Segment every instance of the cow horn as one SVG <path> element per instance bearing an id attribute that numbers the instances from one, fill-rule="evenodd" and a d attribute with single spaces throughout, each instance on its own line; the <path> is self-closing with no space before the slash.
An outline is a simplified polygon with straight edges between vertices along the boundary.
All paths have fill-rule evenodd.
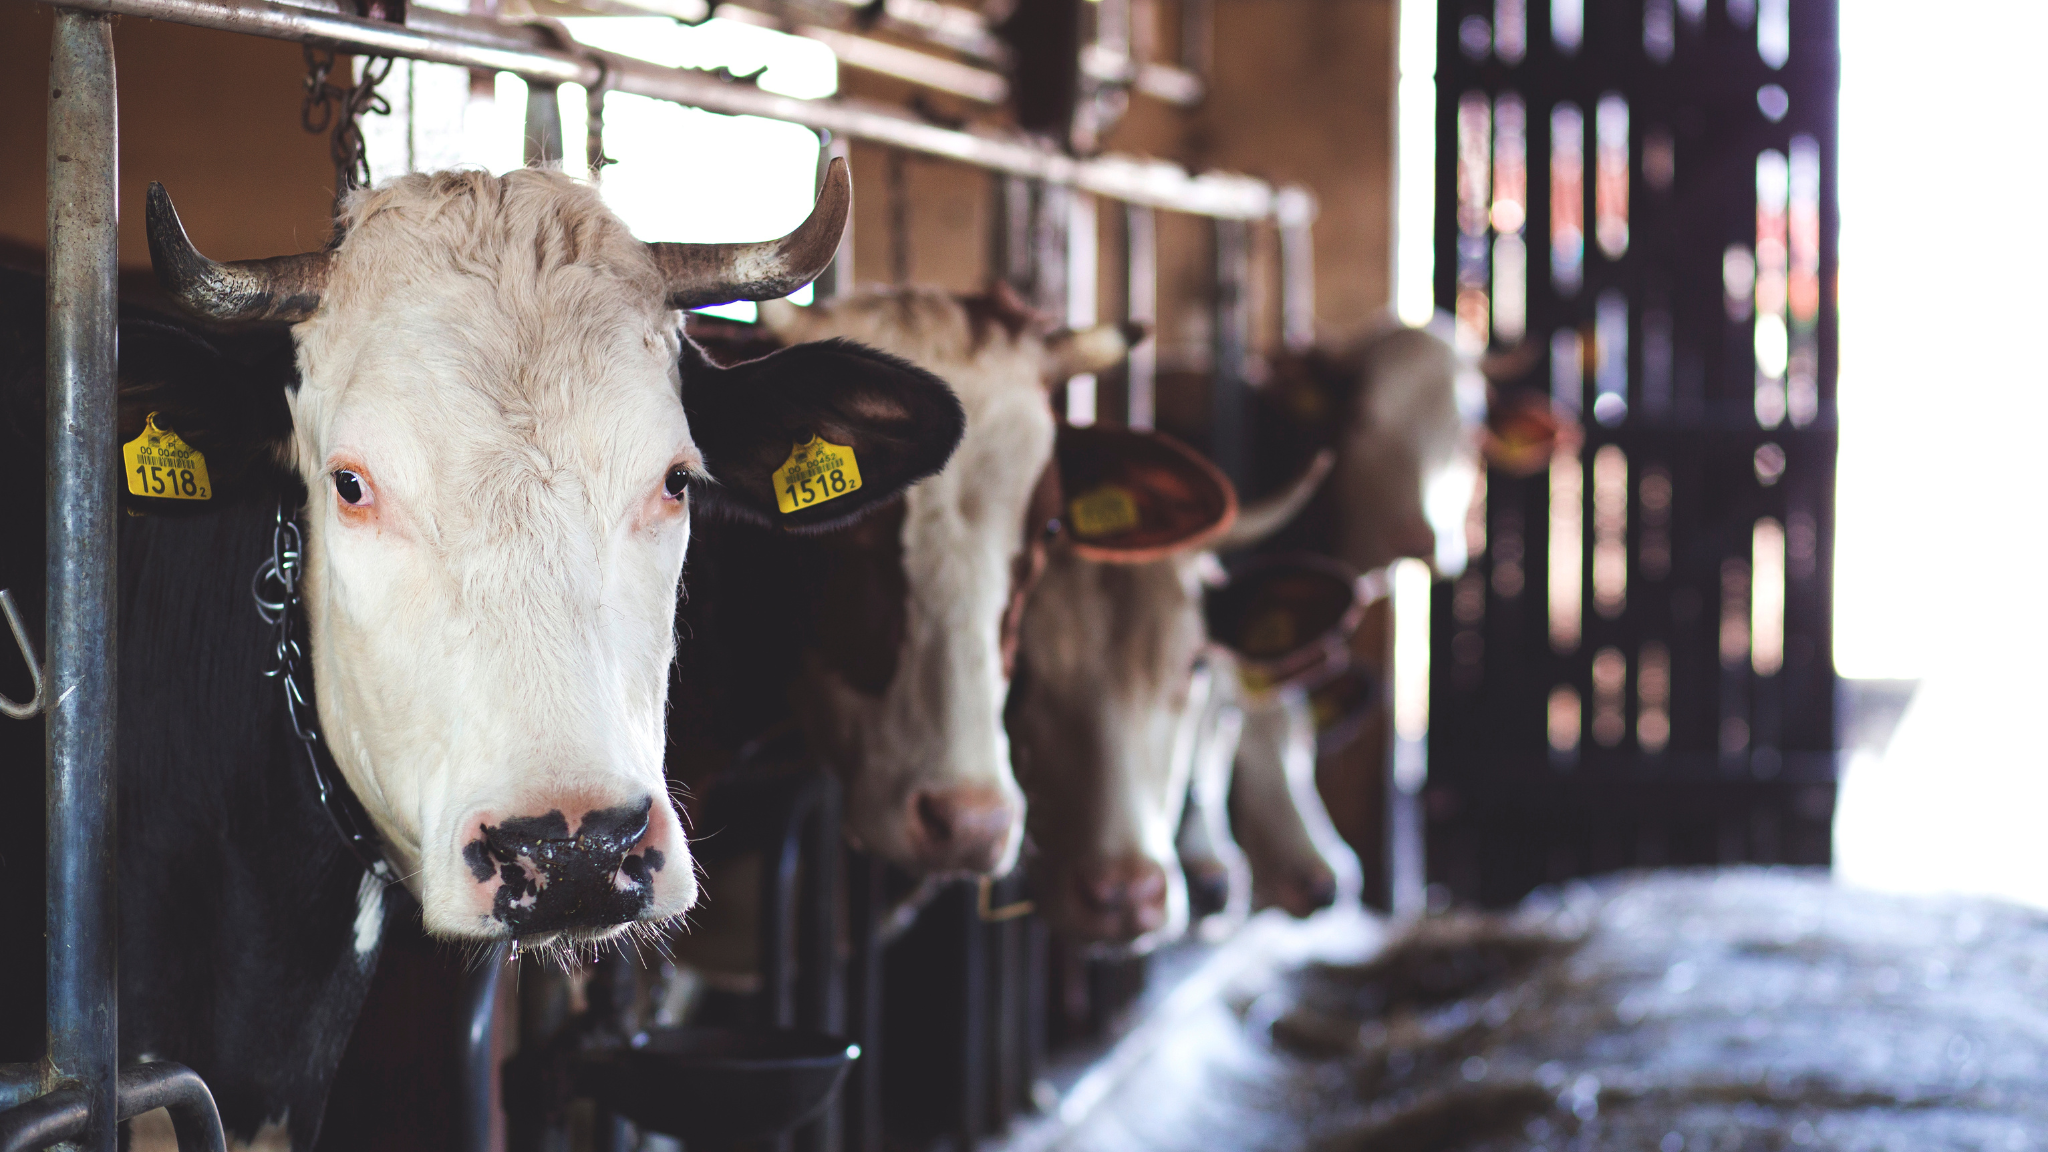
<path id="1" fill-rule="evenodd" d="M 193 247 L 168 194 L 160 183 L 151 183 L 147 197 L 147 231 L 152 263 L 160 283 L 180 305 L 197 315 L 217 320 L 298 322 L 307 319 L 318 309 L 332 263 L 334 253 L 327 251 L 247 261 L 215 262 Z"/>
<path id="2" fill-rule="evenodd" d="M 1290 522 L 1301 512 L 1335 464 L 1335 453 L 1327 448 L 1319 451 L 1300 475 L 1281 491 L 1242 508 L 1232 526 L 1210 546 L 1215 551 L 1222 552 L 1250 546 L 1273 534 Z"/>
<path id="3" fill-rule="evenodd" d="M 760 242 L 720 244 L 650 243 L 648 247 L 664 277 L 671 307 L 685 309 L 740 300 L 766 300 L 787 296 L 812 281 L 833 261 L 850 214 L 852 193 L 847 163 L 837 156 L 831 162 L 814 209 L 806 221 L 781 239 Z"/>

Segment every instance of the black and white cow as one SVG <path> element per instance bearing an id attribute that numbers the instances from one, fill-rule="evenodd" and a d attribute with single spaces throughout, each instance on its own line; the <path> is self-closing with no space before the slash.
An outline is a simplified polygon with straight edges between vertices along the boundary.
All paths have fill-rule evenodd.
<path id="1" fill-rule="evenodd" d="M 385 887 L 347 846 L 324 807 L 270 667 L 272 634 L 250 605 L 251 575 L 270 554 L 279 509 L 304 527 L 301 605 L 322 744 L 432 935 L 461 942 L 507 938 L 569 952 L 676 921 L 697 896 L 691 857 L 663 775 L 664 727 L 676 597 L 694 506 L 798 531 L 842 524 L 943 466 L 961 433 L 959 402 L 935 376 L 847 342 L 801 345 L 750 363 L 716 367 L 679 333 L 674 308 L 789 293 L 830 261 L 851 199 L 845 169 L 835 164 L 813 217 L 789 237 L 756 245 L 642 245 L 584 184 L 544 171 L 410 175 L 350 199 L 338 248 L 279 260 L 220 265 L 193 250 L 160 188 L 151 191 L 150 237 L 159 276 L 177 299 L 211 319 L 295 325 L 216 338 L 167 318 L 127 314 L 120 331 L 120 437 L 137 437 L 150 416 L 204 454 L 212 484 L 207 501 L 123 497 L 141 516 L 120 522 L 119 776 L 122 1054 L 183 1061 L 209 1080 L 235 1139 L 283 1130 L 297 1149 L 313 1146 L 333 1071 L 369 983 L 384 916 Z M 6 280 L 0 315 L 0 576 L 40 619 L 42 603 L 42 281 Z M 41 952 L 40 918 L 39 725 L 0 727 L 1 1061 L 35 1056 Z M 864 487 L 827 507 L 779 512 L 772 475 L 813 436 L 859 452 Z"/>

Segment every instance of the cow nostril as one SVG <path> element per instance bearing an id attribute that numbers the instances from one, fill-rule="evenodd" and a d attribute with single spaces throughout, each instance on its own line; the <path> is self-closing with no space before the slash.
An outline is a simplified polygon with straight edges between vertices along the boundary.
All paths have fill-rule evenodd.
<path id="1" fill-rule="evenodd" d="M 921 792 L 916 797 L 914 806 L 919 827 L 928 843 L 934 847 L 943 848 L 952 842 L 954 826 L 954 814 L 951 804 L 939 795 Z"/>

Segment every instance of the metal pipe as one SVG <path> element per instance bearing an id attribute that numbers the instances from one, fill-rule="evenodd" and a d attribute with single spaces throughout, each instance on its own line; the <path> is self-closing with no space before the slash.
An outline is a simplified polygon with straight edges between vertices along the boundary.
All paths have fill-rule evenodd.
<path id="1" fill-rule="evenodd" d="M 1133 205 L 1126 208 L 1127 320 L 1154 330 L 1156 334 L 1139 342 L 1128 354 L 1126 424 L 1133 429 L 1150 430 L 1156 420 L 1157 329 L 1157 239 L 1155 211 L 1149 207 Z"/>
<path id="2" fill-rule="evenodd" d="M 560 166 L 565 156 L 564 136 L 560 113 L 558 86 L 535 82 L 528 87 L 524 126 L 523 161 L 527 167 Z"/>
<path id="3" fill-rule="evenodd" d="M 510 942 L 499 942 L 489 949 L 480 965 L 466 974 L 461 989 L 462 1007 L 459 1016 L 457 1083 L 460 1097 L 456 1113 L 456 1148 L 461 1152 L 491 1152 L 495 1110 L 493 1088 L 496 1080 L 495 1027 L 498 993 L 503 973 L 509 965 Z"/>
<path id="4" fill-rule="evenodd" d="M 533 81 L 590 85 L 604 79 L 612 89 L 726 114 L 760 116 L 1099 194 L 1122 201 L 1187 213 L 1229 219 L 1264 219 L 1274 212 L 1275 189 L 1254 178 L 1223 174 L 1191 175 L 1173 163 L 1112 155 L 1078 160 L 1022 135 L 949 129 L 907 117 L 884 105 L 852 99 L 813 101 L 778 95 L 699 71 L 675 69 L 578 45 L 566 48 L 528 47 L 507 47 L 502 29 L 488 39 L 437 33 L 260 0 L 73 0 L 78 7 L 97 12 L 139 16 L 296 42 L 312 42 L 351 51 L 513 72 Z M 448 28 L 469 28 L 469 23 L 446 18 Z"/>
<path id="5" fill-rule="evenodd" d="M 1211 459 L 1232 482 L 1242 488 L 1247 479 L 1249 363 L 1251 338 L 1250 281 L 1250 242 L 1248 225 L 1240 220 L 1220 219 L 1215 222 L 1215 288 L 1212 327 L 1213 354 L 1211 430 Z"/>
<path id="6" fill-rule="evenodd" d="M 46 645 L 51 701 L 47 715 L 47 927 L 48 1049 L 44 1087 L 76 1086 L 90 1116 L 75 1147 L 100 1152 L 115 1149 L 117 1051 L 115 776 L 115 513 L 117 501 L 116 346 L 117 201 L 115 68 L 109 16 L 61 8 L 55 14 L 48 88 L 47 499 L 48 520 Z"/>
<path id="7" fill-rule="evenodd" d="M 1292 352 L 1304 352 L 1313 346 L 1316 337 L 1314 292 L 1315 278 L 1312 227 L 1316 212 L 1314 196 L 1298 186 L 1280 189 L 1276 202 L 1275 215 L 1280 239 L 1282 332 L 1284 348 Z"/>

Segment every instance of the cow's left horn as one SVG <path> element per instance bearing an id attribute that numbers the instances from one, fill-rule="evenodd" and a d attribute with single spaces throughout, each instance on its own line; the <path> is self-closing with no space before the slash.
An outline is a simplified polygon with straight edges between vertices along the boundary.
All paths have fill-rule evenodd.
<path id="1" fill-rule="evenodd" d="M 760 242 L 723 244 L 649 243 L 649 248 L 664 277 L 671 306 L 685 309 L 740 300 L 767 300 L 786 296 L 814 280 L 832 262 L 850 214 L 852 194 L 847 162 L 835 156 L 828 168 L 823 187 L 808 219 L 781 239 Z"/>
<path id="2" fill-rule="evenodd" d="M 147 197 L 147 233 L 153 267 L 161 284 L 181 306 L 200 316 L 218 320 L 297 322 L 308 318 L 318 309 L 334 256 L 328 251 L 245 261 L 215 262 L 197 251 L 189 239 L 169 195 L 160 183 L 151 183 Z"/>

